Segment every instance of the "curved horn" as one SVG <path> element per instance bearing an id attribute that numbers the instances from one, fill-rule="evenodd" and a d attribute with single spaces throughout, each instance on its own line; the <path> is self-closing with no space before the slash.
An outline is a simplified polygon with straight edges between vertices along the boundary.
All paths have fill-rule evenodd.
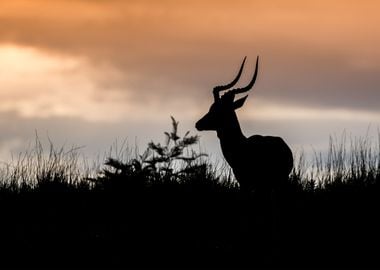
<path id="1" fill-rule="evenodd" d="M 227 90 L 235 85 L 239 79 L 242 73 L 243 68 L 246 60 L 246 56 L 245 56 L 242 63 L 239 71 L 237 75 L 233 81 L 226 85 L 218 86 L 214 87 L 213 92 L 213 93 L 215 100 L 219 99 L 219 92 L 224 91 L 222 90 Z"/>
<path id="2" fill-rule="evenodd" d="M 259 56 L 257 56 L 257 59 L 255 68 L 255 72 L 252 79 L 248 85 L 242 88 L 238 88 L 231 90 L 234 94 L 238 94 L 246 92 L 250 90 L 253 86 L 256 80 L 258 72 L 258 68 Z"/>

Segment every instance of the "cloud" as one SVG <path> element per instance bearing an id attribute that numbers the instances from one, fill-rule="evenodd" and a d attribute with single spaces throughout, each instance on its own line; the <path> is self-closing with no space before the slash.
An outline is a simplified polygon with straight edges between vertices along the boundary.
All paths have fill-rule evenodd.
<path id="1" fill-rule="evenodd" d="M 105 86 L 103 82 L 108 78 L 117 80 L 121 75 L 110 67 L 99 66 L 95 69 L 84 58 L 64 57 L 57 55 L 47 54 L 42 51 L 32 48 L 7 45 L 9 46 L 0 46 L 0 58 L 6 60 L 0 63 L 0 84 L 4 90 L 0 93 L 0 111 L 17 111 L 22 117 L 33 118 L 62 116 L 75 117 L 89 121 L 114 122 L 127 117 L 134 121 L 140 121 L 147 118 L 154 119 L 166 116 L 176 110 L 186 102 L 177 103 L 176 99 L 168 99 L 164 106 L 156 99 L 149 99 L 139 103 L 131 92 L 139 91 L 125 82 L 123 88 L 118 88 L 117 84 Z M 122 80 L 127 81 L 129 76 L 125 76 Z M 182 111 L 182 116 L 186 116 L 186 111 Z M 194 110 L 186 110 L 191 114 Z M 190 109 L 195 107 L 187 105 Z"/>
<path id="2" fill-rule="evenodd" d="M 140 138 L 144 143 L 161 139 L 163 131 L 169 127 L 169 115 L 174 114 L 181 122 L 185 130 L 194 130 L 194 122 L 206 112 L 211 101 L 211 97 L 200 99 L 185 99 L 181 96 L 154 98 L 156 93 L 151 89 L 153 98 L 137 99 L 138 95 L 130 94 L 140 91 L 131 83 L 122 88 L 117 84 L 103 85 L 107 78 L 114 78 L 116 82 L 122 75 L 116 70 L 106 65 L 94 67 L 84 58 L 63 56 L 45 52 L 34 48 L 9 45 L 0 47 L 0 57 L 8 60 L 0 63 L 0 83 L 5 91 L 0 92 L 1 105 L 0 111 L 3 121 L 0 125 L 2 133 L 0 150 L 2 154 L 26 147 L 26 140 L 33 140 L 34 130 L 45 131 L 58 137 L 58 142 L 62 143 L 66 139 L 79 144 L 93 142 L 88 148 L 94 157 L 95 150 L 104 152 L 116 137 Z M 258 134 L 270 134 L 285 137 L 295 148 L 308 143 L 321 147 L 332 132 L 340 132 L 345 129 L 363 131 L 370 124 L 379 125 L 380 113 L 369 109 L 348 109 L 324 106 L 315 107 L 290 105 L 285 102 L 278 102 L 274 99 L 262 98 L 255 89 L 251 94 L 243 109 L 239 110 L 239 118 L 247 135 Z M 221 157 L 217 138 L 211 133 L 203 133 L 202 140 L 211 152 Z M 293 126 L 290 130 L 295 132 L 289 132 L 289 122 Z"/>
<path id="3" fill-rule="evenodd" d="M 216 85 L 229 81 L 235 74 L 244 55 L 248 55 L 248 62 L 240 84 L 246 83 L 252 73 L 256 55 L 260 55 L 260 67 L 258 80 L 244 108 L 239 113 L 242 125 L 247 134 L 276 134 L 286 137 L 294 145 L 313 143 L 321 146 L 330 133 L 344 129 L 362 131 L 371 123 L 377 124 L 380 105 L 379 76 L 380 68 L 378 3 L 374 1 L 267 1 L 79 1 L 15 0 L 0 2 L 0 114 L 9 120 L 2 122 L 2 143 L 16 149 L 20 141 L 32 137 L 35 128 L 57 132 L 58 136 L 86 143 L 94 137 L 92 149 L 104 149 L 113 138 L 127 134 L 144 138 L 161 138 L 161 131 L 165 130 L 172 114 L 182 121 L 185 129 L 192 129 L 196 119 L 206 112 L 212 101 L 211 89 Z M 205 133 L 202 138 L 213 151 L 219 151 L 218 142 L 213 133 Z"/>
<path id="4" fill-rule="evenodd" d="M 73 116 L 81 117 L 91 120 L 101 120 L 105 117 L 112 119 L 112 113 L 117 99 L 112 92 L 101 98 L 102 102 L 96 100 L 97 96 L 103 92 L 97 93 L 96 78 L 96 72 L 102 72 L 102 70 L 95 70 L 84 60 L 80 58 L 66 57 L 62 57 L 54 55 L 50 55 L 35 49 L 26 47 L 9 46 L 0 46 L 0 58 L 5 60 L 0 63 L 0 71 L 1 75 L 0 80 L 3 90 L 0 95 L 1 111 L 15 110 L 19 112 L 21 116 L 28 117 Z M 107 111 L 111 114 L 105 115 L 103 111 L 98 111 L 108 102 L 113 101 L 113 107 L 108 104 Z"/>
<path id="5" fill-rule="evenodd" d="M 187 1 L 154 1 L 53 1 L 4 1 L 0 7 L 0 41 L 35 47 L 46 52 L 52 52 L 68 57 L 85 59 L 87 65 L 100 70 L 96 83 L 107 92 L 108 88 L 124 90 L 132 87 L 130 99 L 142 103 L 154 99 L 163 102 L 169 98 L 198 100 L 210 96 L 210 90 L 214 85 L 227 80 L 233 76 L 242 57 L 247 54 L 251 60 L 246 77 L 252 72 L 253 60 L 258 53 L 261 57 L 260 74 L 255 93 L 259 98 L 285 103 L 295 106 L 307 106 L 349 109 L 378 109 L 380 96 L 378 74 L 380 70 L 380 56 L 376 45 L 380 40 L 376 26 L 380 21 L 376 12 L 377 2 L 363 1 L 359 3 L 340 1 L 281 1 L 233 1 Z M 108 75 L 104 66 L 113 70 Z M 111 73 L 119 76 L 107 76 Z"/>

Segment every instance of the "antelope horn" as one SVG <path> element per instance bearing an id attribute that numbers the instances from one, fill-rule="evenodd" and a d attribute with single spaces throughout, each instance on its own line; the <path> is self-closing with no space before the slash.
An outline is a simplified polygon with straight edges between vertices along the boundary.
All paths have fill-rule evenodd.
<path id="1" fill-rule="evenodd" d="M 233 81 L 226 85 L 218 86 L 214 87 L 213 92 L 214 98 L 215 100 L 219 99 L 219 92 L 226 90 L 227 90 L 235 85 L 238 81 L 242 73 L 243 68 L 246 60 L 246 57 L 244 57 L 244 58 L 239 71 L 237 75 Z"/>
<path id="2" fill-rule="evenodd" d="M 259 56 L 257 56 L 257 59 L 255 68 L 255 72 L 252 79 L 248 85 L 242 88 L 238 88 L 231 90 L 234 94 L 238 94 L 246 92 L 250 90 L 253 86 L 256 80 L 258 72 L 258 66 Z"/>

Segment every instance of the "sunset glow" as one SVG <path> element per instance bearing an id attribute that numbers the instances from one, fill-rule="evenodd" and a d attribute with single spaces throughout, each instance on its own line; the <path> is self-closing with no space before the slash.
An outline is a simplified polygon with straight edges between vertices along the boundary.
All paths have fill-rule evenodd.
<path id="1" fill-rule="evenodd" d="M 162 139 L 162 132 L 169 127 L 169 116 L 174 115 L 181 123 L 181 129 L 195 131 L 194 124 L 208 109 L 212 101 L 211 88 L 232 79 L 242 59 L 247 54 L 248 60 L 241 84 L 245 83 L 252 74 L 255 56 L 260 54 L 259 78 L 244 107 L 238 112 L 245 135 L 268 134 L 282 136 L 296 149 L 311 145 L 323 150 L 327 144 L 329 135 L 347 130 L 355 135 L 364 135 L 370 125 L 376 130 L 380 122 L 380 51 L 378 47 L 380 40 L 380 4 L 376 1 L 316 1 L 116 1 L 74 1 L 48 0 L 24 1 L 14 0 L 0 3 L 0 140 L 0 160 L 6 160 L 10 152 L 21 151 L 33 137 L 35 129 L 50 133 L 54 141 L 85 145 L 85 151 L 92 155 L 105 150 L 115 138 L 130 138 L 132 145 L 136 136 L 144 149 L 145 141 Z M 217 139 L 213 133 L 202 133 L 201 143 L 209 152 L 218 154 Z"/>

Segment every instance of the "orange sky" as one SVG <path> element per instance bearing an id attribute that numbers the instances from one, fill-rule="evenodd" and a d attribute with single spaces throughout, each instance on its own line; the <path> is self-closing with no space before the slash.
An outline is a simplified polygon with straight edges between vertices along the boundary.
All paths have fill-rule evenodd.
<path id="1" fill-rule="evenodd" d="M 378 47 L 380 40 L 380 3 L 376 1 L 263 1 L 100 1 L 13 0 L 0 2 L 0 130 L 0 159 L 16 149 L 21 149 L 33 135 L 35 129 L 47 132 L 59 142 L 64 141 L 85 145 L 89 152 L 94 153 L 105 150 L 115 138 L 129 137 L 133 145 L 135 136 L 139 137 L 142 144 L 149 139 L 161 140 L 161 133 L 169 126 L 169 115 L 174 115 L 186 129 L 194 131 L 193 124 L 207 109 L 212 100 L 211 91 L 213 86 L 228 81 L 235 73 L 243 57 L 248 55 L 248 64 L 242 80 L 246 82 L 252 71 L 256 54 L 261 56 L 259 79 L 245 106 L 239 113 L 245 134 L 269 134 L 282 136 L 296 148 L 312 145 L 319 149 L 326 147 L 329 134 L 340 133 L 345 129 L 354 134 L 364 134 L 371 123 L 375 130 L 380 121 L 380 78 L 380 53 Z M 218 149 L 216 135 L 205 133 L 202 138 L 205 147 L 216 153 Z"/>

